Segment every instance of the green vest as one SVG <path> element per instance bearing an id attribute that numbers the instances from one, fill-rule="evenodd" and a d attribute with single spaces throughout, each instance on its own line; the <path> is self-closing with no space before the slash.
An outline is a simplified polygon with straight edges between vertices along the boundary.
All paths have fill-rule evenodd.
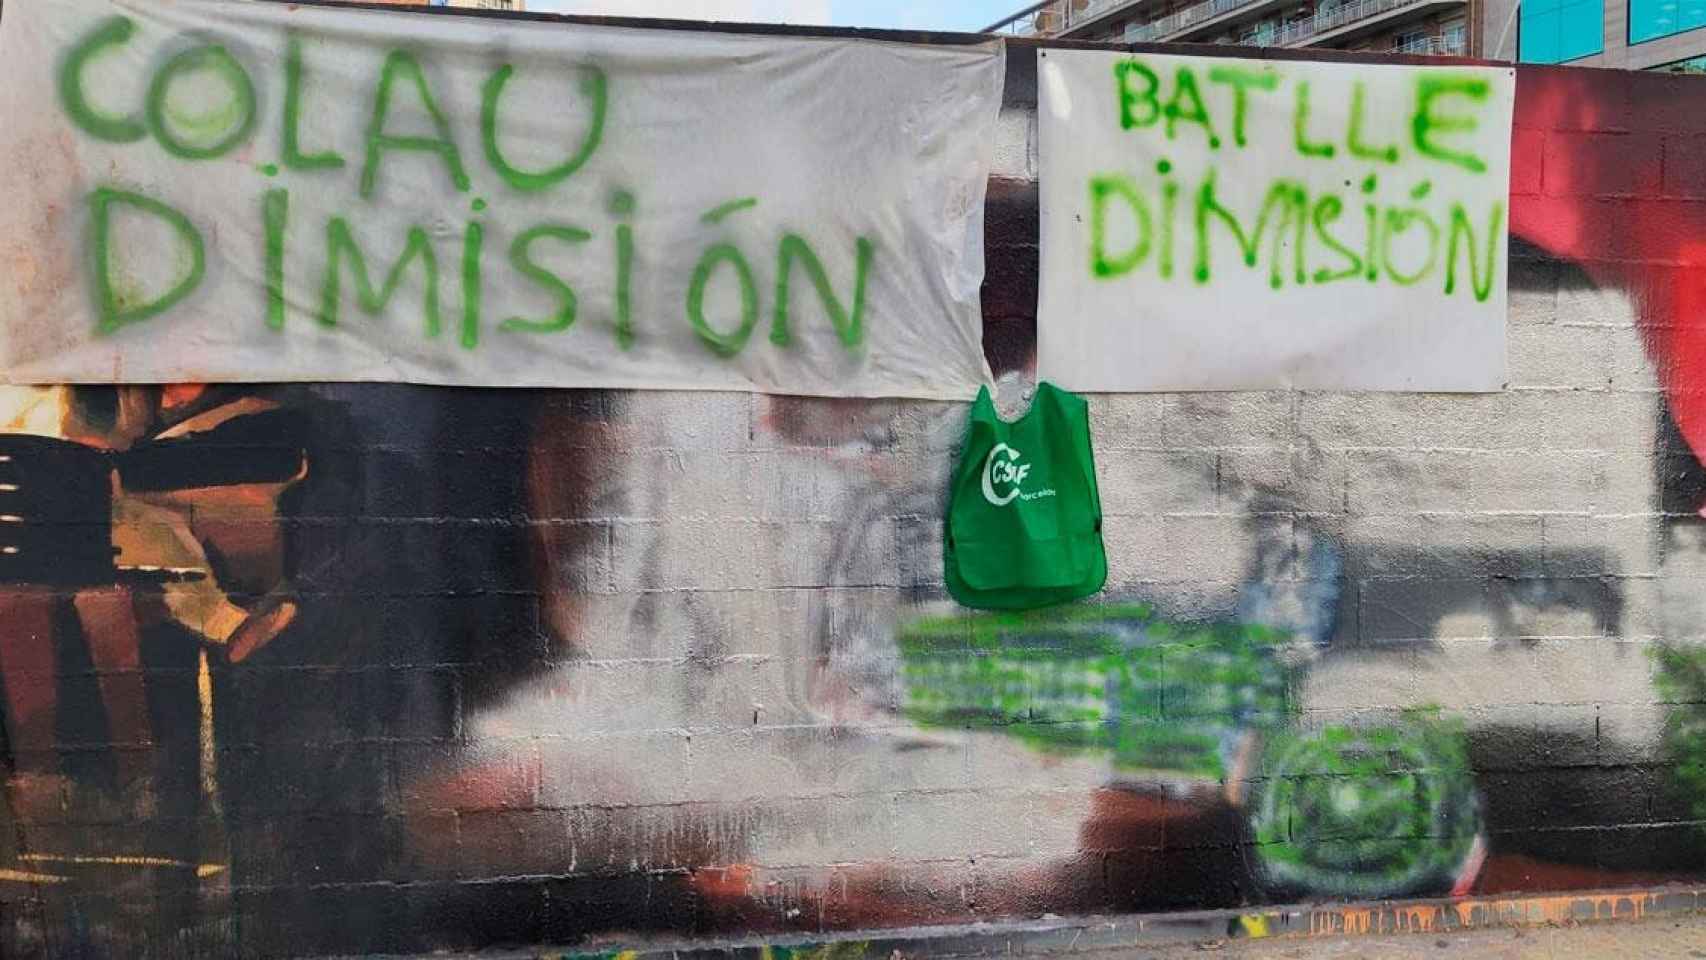
<path id="1" fill-rule="evenodd" d="M 1039 384 L 1031 410 L 1012 424 L 1001 420 L 987 386 L 982 390 L 972 408 L 964 447 L 951 482 L 944 546 L 946 584 L 951 595 L 964 606 L 983 609 L 1022 610 L 1069 602 L 1100 592 L 1107 578 L 1101 509 L 1085 399 L 1046 383 Z"/>

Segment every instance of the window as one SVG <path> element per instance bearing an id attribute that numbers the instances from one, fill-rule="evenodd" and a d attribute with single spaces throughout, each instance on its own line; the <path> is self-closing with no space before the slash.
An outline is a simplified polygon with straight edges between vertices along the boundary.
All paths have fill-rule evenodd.
<path id="1" fill-rule="evenodd" d="M 1603 49 L 1604 13 L 1603 0 L 1526 0 L 1520 6 L 1519 61 L 1531 63 L 1560 63 L 1600 53 Z M 1691 3 L 1706 5 L 1706 0 L 1682 0 Z M 1631 0 L 1632 6 L 1643 0 Z M 1667 0 L 1648 0 L 1655 3 Z"/>
<path id="2" fill-rule="evenodd" d="M 1706 55 L 1651 68 L 1651 70 L 1658 72 L 1664 72 L 1694 74 L 1706 74 Z"/>
<path id="3" fill-rule="evenodd" d="M 1444 25 L 1441 30 L 1441 43 L 1447 53 L 1462 54 L 1467 48 L 1467 40 L 1466 23 L 1462 20 L 1456 20 Z"/>
<path id="4" fill-rule="evenodd" d="M 1630 0 L 1628 43 L 1635 44 L 1693 29 L 1706 26 L 1706 0 Z"/>

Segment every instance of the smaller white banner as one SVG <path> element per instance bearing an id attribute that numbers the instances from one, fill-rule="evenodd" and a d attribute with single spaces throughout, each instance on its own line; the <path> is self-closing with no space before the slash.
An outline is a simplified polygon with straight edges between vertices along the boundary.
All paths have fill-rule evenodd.
<path id="1" fill-rule="evenodd" d="M 1040 54 L 1042 271 L 1039 316 L 1039 375 L 1070 389 L 1093 392 L 1297 389 L 1462 392 L 1498 391 L 1506 384 L 1507 223 L 1514 70 L 1494 68 L 1268 61 L 1048 49 Z"/>

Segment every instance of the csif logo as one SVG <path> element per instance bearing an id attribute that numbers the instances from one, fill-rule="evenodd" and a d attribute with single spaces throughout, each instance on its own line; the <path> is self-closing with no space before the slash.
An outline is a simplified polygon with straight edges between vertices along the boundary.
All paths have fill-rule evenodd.
<path id="1" fill-rule="evenodd" d="M 982 492 L 985 499 L 993 506 L 1004 507 L 1017 500 L 1030 501 L 1038 498 L 1055 496 L 1057 492 L 1051 489 L 1026 493 L 1022 486 L 1032 471 L 1032 465 L 1024 462 L 1020 451 L 1003 443 L 995 445 L 986 460 L 982 474 Z"/>

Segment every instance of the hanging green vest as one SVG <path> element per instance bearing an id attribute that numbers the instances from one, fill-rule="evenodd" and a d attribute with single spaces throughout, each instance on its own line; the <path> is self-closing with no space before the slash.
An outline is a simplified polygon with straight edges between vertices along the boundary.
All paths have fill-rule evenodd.
<path id="1" fill-rule="evenodd" d="M 944 547 L 946 584 L 951 595 L 964 606 L 983 609 L 1022 610 L 1069 602 L 1101 591 L 1107 577 L 1101 510 L 1085 399 L 1042 382 L 1030 410 L 1012 424 L 1000 419 L 988 387 L 983 388 L 972 408 L 965 444 L 951 483 Z"/>

